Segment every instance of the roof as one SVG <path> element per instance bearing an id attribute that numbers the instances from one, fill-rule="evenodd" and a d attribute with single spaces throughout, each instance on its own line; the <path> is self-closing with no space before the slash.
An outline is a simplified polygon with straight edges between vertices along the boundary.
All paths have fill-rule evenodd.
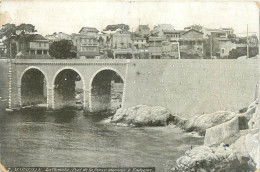
<path id="1" fill-rule="evenodd" d="M 92 27 L 82 27 L 80 31 L 79 30 L 79 34 L 82 30 L 86 30 L 88 32 L 99 32 L 96 28 Z"/>
<path id="2" fill-rule="evenodd" d="M 136 40 L 146 40 L 146 38 L 140 37 L 134 37 L 131 39 Z"/>
<path id="3" fill-rule="evenodd" d="M 194 31 L 198 33 L 203 34 L 203 33 L 194 29 L 191 29 L 183 33 L 183 35 L 191 31 Z"/>
<path id="4" fill-rule="evenodd" d="M 147 25 L 139 25 L 139 29 L 146 29 L 150 30 L 149 26 Z"/>
<path id="5" fill-rule="evenodd" d="M 184 32 L 184 30 L 163 30 L 164 33 L 180 33 Z"/>
<path id="6" fill-rule="evenodd" d="M 225 32 L 226 34 L 226 31 L 218 29 L 215 29 L 205 28 L 206 31 L 215 32 L 220 32 L 224 33 Z"/>
<path id="7" fill-rule="evenodd" d="M 48 40 L 41 35 L 39 34 L 22 34 L 18 35 L 14 38 L 19 40 L 20 39 L 24 40 L 24 39 L 28 41 L 44 41 L 48 42 Z"/>
<path id="8" fill-rule="evenodd" d="M 149 37 L 149 41 L 162 41 L 162 38 L 160 37 Z"/>
<path id="9" fill-rule="evenodd" d="M 233 28 L 219 28 L 222 30 L 233 30 Z"/>
<path id="10" fill-rule="evenodd" d="M 48 40 L 46 39 L 41 35 L 37 34 L 35 36 L 34 34 L 31 38 L 31 40 Z"/>

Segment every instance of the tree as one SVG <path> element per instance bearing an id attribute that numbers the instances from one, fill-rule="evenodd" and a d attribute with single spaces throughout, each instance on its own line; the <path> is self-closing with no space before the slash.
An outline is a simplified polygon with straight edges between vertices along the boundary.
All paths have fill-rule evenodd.
<path id="1" fill-rule="evenodd" d="M 24 23 L 16 27 L 16 30 L 23 31 L 27 33 L 32 33 L 37 31 L 36 29 L 35 31 L 35 26 L 31 24 L 26 24 Z"/>
<path id="2" fill-rule="evenodd" d="M 123 24 L 118 24 L 116 25 L 108 25 L 105 30 L 107 31 L 108 30 L 115 31 L 116 29 L 120 29 L 126 31 L 130 30 L 129 29 L 129 25 Z"/>
<path id="3" fill-rule="evenodd" d="M 27 33 L 32 33 L 36 32 L 35 27 L 34 25 L 30 24 L 22 24 L 18 26 L 15 26 L 15 24 L 6 23 L 8 24 L 3 25 L 0 30 L 0 38 L 3 38 L 4 41 L 3 41 L 6 46 L 7 50 L 7 57 L 9 57 L 14 58 L 17 53 L 17 48 L 12 41 L 16 39 L 18 37 L 23 33 L 24 35 L 25 31 Z M 19 31 L 21 32 L 17 34 L 17 31 Z M 13 52 L 10 52 L 11 51 Z"/>
<path id="4" fill-rule="evenodd" d="M 50 46 L 49 50 L 49 54 L 53 57 L 55 57 L 57 59 L 64 59 L 75 58 L 77 53 L 73 52 L 73 46 L 72 41 L 66 40 L 61 40 L 59 41 L 53 42 Z"/>
<path id="5" fill-rule="evenodd" d="M 203 28 L 203 26 L 196 24 L 192 25 L 188 28 L 193 29 L 199 31 L 201 31 Z"/>

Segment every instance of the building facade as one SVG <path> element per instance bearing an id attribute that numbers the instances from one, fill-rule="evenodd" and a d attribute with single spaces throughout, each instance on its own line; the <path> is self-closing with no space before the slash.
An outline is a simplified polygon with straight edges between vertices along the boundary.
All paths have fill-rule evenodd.
<path id="1" fill-rule="evenodd" d="M 180 39 L 179 38 L 180 51 L 183 56 L 197 56 L 202 57 L 203 55 L 203 33 L 193 29 L 192 29 L 183 33 Z"/>
<path id="2" fill-rule="evenodd" d="M 133 46 L 134 46 L 138 49 L 146 49 L 148 46 L 148 42 L 147 44 L 146 38 L 140 37 L 134 37 L 133 40 Z"/>
<path id="3" fill-rule="evenodd" d="M 75 34 L 75 33 L 71 35 L 72 40 L 73 44 L 73 45 L 77 47 L 77 58 L 86 58 L 86 59 L 90 58 L 94 58 L 99 55 L 99 48 L 97 38 L 95 37 L 82 34 Z"/>
<path id="4" fill-rule="evenodd" d="M 149 37 L 149 42 L 148 40 L 149 48 L 148 46 L 149 57 L 152 59 L 160 59 L 162 56 L 162 41 L 163 41 L 161 37 Z"/>
<path id="5" fill-rule="evenodd" d="M 17 58 L 28 58 L 32 59 L 34 58 L 47 59 L 52 58 L 49 54 L 49 41 L 42 36 L 43 35 L 35 34 L 21 34 L 13 38 L 11 42 L 17 46 L 15 46 L 17 51 L 16 59 Z"/>
<path id="6" fill-rule="evenodd" d="M 95 57 L 100 55 L 99 49 L 98 38 L 98 32 L 99 32 L 96 28 L 90 27 L 83 27 L 79 32 L 78 34 L 74 33 L 71 35 L 71 39 L 73 43 L 73 45 L 77 47 L 77 58 L 89 59 L 90 58 L 95 58 Z"/>

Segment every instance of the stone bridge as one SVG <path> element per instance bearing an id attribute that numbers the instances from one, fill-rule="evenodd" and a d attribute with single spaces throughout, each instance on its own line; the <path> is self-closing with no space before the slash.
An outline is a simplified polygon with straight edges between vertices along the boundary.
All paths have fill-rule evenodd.
<path id="1" fill-rule="evenodd" d="M 54 91 L 55 87 L 55 80 L 60 73 L 66 70 L 70 70 L 76 72 L 80 77 L 82 82 L 83 98 L 83 108 L 92 111 L 93 106 L 91 97 L 93 92 L 91 91 L 93 79 L 102 71 L 112 71 L 121 77 L 124 83 L 126 82 L 127 71 L 130 60 L 98 60 L 90 59 L 92 60 L 70 59 L 65 60 L 61 59 L 56 59 L 52 60 L 48 59 L 45 60 L 41 59 L 14 59 L 9 64 L 9 101 L 8 105 L 10 109 L 12 108 L 23 107 L 22 90 L 22 79 L 27 72 L 31 70 L 37 71 L 44 75 L 44 82 L 46 86 L 47 109 L 56 109 L 56 99 Z M 124 104 L 124 98 L 125 88 L 123 88 L 122 107 Z"/>
<path id="2" fill-rule="evenodd" d="M 18 108 L 24 106 L 24 93 L 44 93 L 44 103 L 50 109 L 59 109 L 59 103 L 67 101 L 67 97 L 59 101 L 60 93 L 65 93 L 74 89 L 61 90 L 62 83 L 66 83 L 64 87 L 70 85 L 65 82 L 69 73 L 73 74 L 75 83 L 81 82 L 81 86 L 80 95 L 82 96 L 80 106 L 89 111 L 95 111 L 104 109 L 107 107 L 101 107 L 105 104 L 109 107 L 108 99 L 112 102 L 117 105 L 117 100 L 120 100 L 121 107 L 126 108 L 144 104 L 153 106 L 158 105 L 168 108 L 174 114 L 180 114 L 186 118 L 205 113 L 210 113 L 221 110 L 236 111 L 245 107 L 255 100 L 258 92 L 259 72 L 259 59 L 238 60 L 236 59 L 225 60 L 217 59 L 213 60 L 209 59 L 133 59 L 129 60 L 123 59 L 90 59 L 52 60 L 20 59 L 18 60 L 12 60 L 9 64 L 9 108 Z M 121 83 L 120 87 L 113 83 L 112 74 L 119 78 Z M 112 93 L 113 84 L 116 88 L 120 88 L 120 94 L 116 95 Z M 33 90 L 41 85 L 46 85 L 45 91 Z M 70 83 L 72 87 L 80 85 Z M 74 99 L 79 94 L 75 91 Z M 42 83 L 37 81 L 42 79 Z M 37 97 L 32 97 L 38 101 Z"/>

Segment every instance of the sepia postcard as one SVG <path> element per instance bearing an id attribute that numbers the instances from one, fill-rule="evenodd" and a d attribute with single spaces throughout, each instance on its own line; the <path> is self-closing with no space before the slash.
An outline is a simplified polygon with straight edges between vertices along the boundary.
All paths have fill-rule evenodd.
<path id="1" fill-rule="evenodd" d="M 0 0 L 0 172 L 215 172 L 255 172 L 260 170 L 259 129 L 259 47 L 260 1 L 200 1 L 158 0 L 152 1 L 132 0 Z"/>

